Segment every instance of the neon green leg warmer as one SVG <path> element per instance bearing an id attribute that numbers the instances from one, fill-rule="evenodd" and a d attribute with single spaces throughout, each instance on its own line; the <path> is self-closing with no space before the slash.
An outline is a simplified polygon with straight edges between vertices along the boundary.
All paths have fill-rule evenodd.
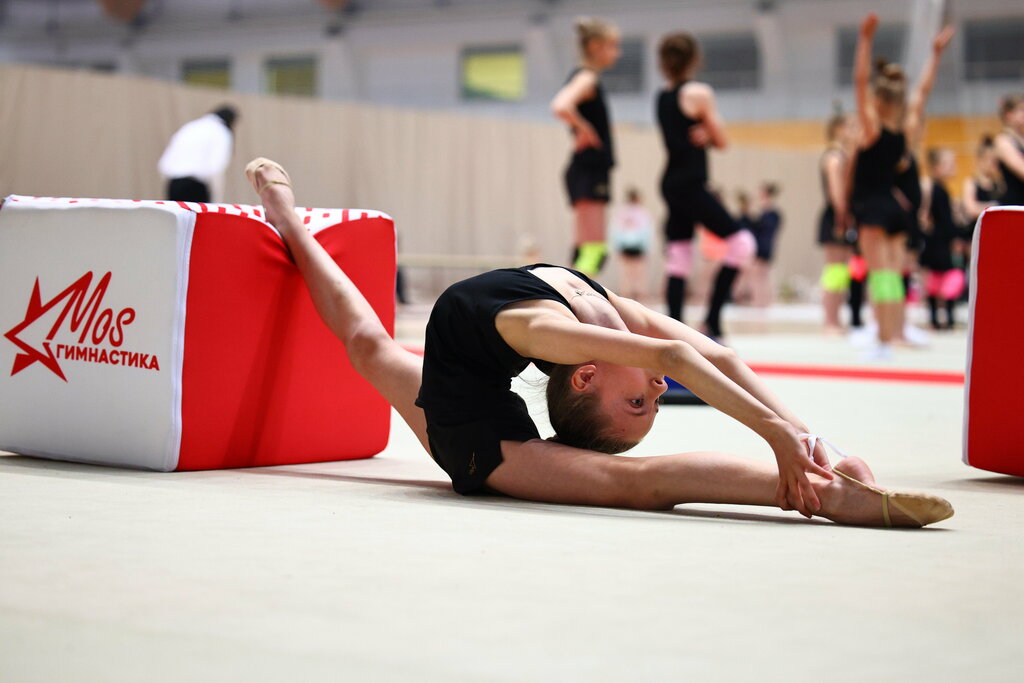
<path id="1" fill-rule="evenodd" d="M 577 270 L 589 276 L 596 275 L 603 264 L 607 251 L 607 245 L 603 242 L 587 242 L 580 245 L 578 250 L 578 254 L 573 267 Z"/>
<path id="2" fill-rule="evenodd" d="M 867 280 L 869 296 L 872 302 L 879 304 L 888 302 L 888 271 L 881 271 L 876 270 L 869 271 Z"/>
<path id="3" fill-rule="evenodd" d="M 876 303 L 891 303 L 902 302 L 905 296 L 904 288 L 901 276 L 897 271 L 885 270 L 868 272 L 868 288 L 871 299 Z"/>
<path id="4" fill-rule="evenodd" d="M 851 278 L 848 265 L 844 263 L 829 263 L 824 266 L 821 277 L 821 285 L 825 292 L 845 292 L 849 287 Z"/>

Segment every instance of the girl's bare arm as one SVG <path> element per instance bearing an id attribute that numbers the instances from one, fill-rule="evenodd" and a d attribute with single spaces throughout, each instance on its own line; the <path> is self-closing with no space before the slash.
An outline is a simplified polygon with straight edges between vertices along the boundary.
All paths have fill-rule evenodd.
<path id="1" fill-rule="evenodd" d="M 974 221 L 986 209 L 998 204 L 994 201 L 982 202 L 978 200 L 976 195 L 977 189 L 976 181 L 969 177 L 964 180 L 962 199 L 965 212 L 969 220 Z"/>
<path id="2" fill-rule="evenodd" d="M 609 297 L 630 330 L 640 335 L 658 339 L 683 341 L 692 347 L 729 379 L 781 418 L 803 432 L 810 431 L 805 423 L 797 417 L 731 349 L 716 343 L 685 324 L 650 309 L 635 301 L 609 293 Z M 669 375 L 684 384 L 682 379 Z"/>
<path id="3" fill-rule="evenodd" d="M 523 308 L 503 312 L 496 321 L 496 326 L 503 339 L 521 355 L 560 364 L 572 365 L 598 360 L 625 366 L 646 368 L 669 376 L 683 384 L 704 401 L 750 428 L 767 442 L 775 454 L 781 475 L 775 501 L 785 510 L 790 504 L 806 515 L 818 508 L 819 503 L 807 477 L 809 472 L 831 479 L 831 474 L 824 466 L 824 452 L 814 454 L 814 460 L 807 457 L 806 447 L 796 435 L 801 431 L 807 431 L 801 422 L 787 419 L 785 415 L 791 415 L 750 370 L 737 359 L 731 350 L 712 351 L 706 344 L 715 344 L 682 324 L 681 336 L 691 340 L 718 361 L 714 363 L 692 344 L 679 338 L 662 338 L 586 324 L 554 312 Z M 782 409 L 783 415 L 760 400 L 759 395 Z M 723 368 L 739 379 L 739 383 L 724 372 Z M 756 394 L 748 390 L 746 386 L 753 387 Z"/>
<path id="4" fill-rule="evenodd" d="M 719 115 L 713 89 L 705 83 L 691 82 L 679 90 L 679 105 L 682 112 L 689 117 L 698 120 L 706 133 L 709 145 L 719 149 L 725 149 L 728 144 L 723 121 Z"/>
<path id="5" fill-rule="evenodd" d="M 872 47 L 873 38 L 878 24 L 878 16 L 874 13 L 868 13 L 861 25 L 856 48 L 854 70 L 854 86 L 857 112 L 861 133 L 862 146 L 867 147 L 874 143 L 879 134 L 879 125 L 876 112 L 872 104 L 870 96 L 870 82 Z"/>
<path id="6" fill-rule="evenodd" d="M 834 150 L 827 155 L 824 161 L 824 167 L 828 197 L 834 210 L 837 229 L 845 228 L 845 220 L 848 210 L 846 169 L 842 154 Z"/>
<path id="7" fill-rule="evenodd" d="M 927 103 L 935 83 L 939 61 L 944 50 L 953 36 L 955 29 L 951 26 L 947 26 L 936 36 L 933 42 L 933 49 L 925 66 L 917 86 L 909 101 L 905 126 L 905 130 L 908 141 L 908 148 L 917 149 L 923 134 Z"/>
<path id="8" fill-rule="evenodd" d="M 551 109 L 553 114 L 568 124 L 577 135 L 577 148 L 586 147 L 601 147 L 601 141 L 592 125 L 580 115 L 577 108 L 580 103 L 593 97 L 597 84 L 597 77 L 595 73 L 587 69 L 582 69 L 572 79 L 561 88 L 551 102 Z"/>

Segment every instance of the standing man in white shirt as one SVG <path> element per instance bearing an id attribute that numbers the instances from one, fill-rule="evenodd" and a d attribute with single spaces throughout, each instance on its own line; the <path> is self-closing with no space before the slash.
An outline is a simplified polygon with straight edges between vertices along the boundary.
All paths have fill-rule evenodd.
<path id="1" fill-rule="evenodd" d="M 239 115 L 233 107 L 225 105 L 206 115 L 185 124 L 173 135 L 158 164 L 160 174 L 168 180 L 167 199 L 174 201 L 210 202 L 222 200 L 224 174 L 231 157 L 233 141 L 233 125 Z"/>

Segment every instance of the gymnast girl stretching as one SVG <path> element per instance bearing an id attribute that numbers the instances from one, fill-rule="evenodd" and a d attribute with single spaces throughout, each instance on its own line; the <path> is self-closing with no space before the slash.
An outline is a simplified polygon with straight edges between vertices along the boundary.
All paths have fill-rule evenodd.
<path id="1" fill-rule="evenodd" d="M 1000 114 L 1005 129 L 995 137 L 995 148 L 1006 189 L 1000 203 L 1006 205 L 1024 206 L 1024 95 L 1010 95 L 1003 98 L 1000 105 Z"/>
<path id="2" fill-rule="evenodd" d="M 925 107 L 935 78 L 939 58 L 952 36 L 952 27 L 946 27 L 934 38 L 932 51 L 920 82 L 908 103 L 906 95 L 906 78 L 900 66 L 880 60 L 873 81 L 871 77 L 871 57 L 873 37 L 878 25 L 878 16 L 870 12 L 862 23 L 855 55 L 854 80 L 858 118 L 860 128 L 851 203 L 858 227 L 859 246 L 868 267 L 868 288 L 878 328 L 878 341 L 870 356 L 887 359 L 891 354 L 889 343 L 901 340 L 903 333 L 903 304 L 905 293 L 902 272 L 906 259 L 908 231 L 912 226 L 907 211 L 897 198 L 897 177 L 900 170 L 909 173 L 907 151 L 913 149 L 921 137 Z"/>
<path id="3" fill-rule="evenodd" d="M 946 500 L 925 494 L 886 491 L 876 485 L 866 463 L 852 456 L 831 469 L 822 443 L 733 353 L 682 324 L 615 295 L 578 271 L 544 265 L 493 271 L 454 284 L 439 297 L 427 325 L 424 358 L 403 349 L 389 335 L 364 297 L 302 224 L 294 209 L 294 197 L 287 173 L 271 160 L 255 159 L 245 172 L 262 200 L 267 220 L 278 229 L 305 282 L 319 315 L 345 346 L 352 365 L 394 406 L 461 494 L 488 491 L 535 501 L 664 510 L 685 502 L 775 505 L 843 523 L 918 527 L 948 518 L 953 510 Z M 715 452 L 636 458 L 613 455 L 634 446 L 651 429 L 667 374 L 679 379 L 704 400 L 760 434 L 774 451 L 778 466 Z M 532 361 L 549 374 L 548 407 L 557 438 L 542 441 L 522 399 L 510 389 L 510 380 Z"/>
<path id="4" fill-rule="evenodd" d="M 590 275 L 596 275 L 603 266 L 607 252 L 605 229 L 606 221 L 606 207 L 610 199 L 610 171 L 615 162 L 609 111 L 600 80 L 601 72 L 613 66 L 620 56 L 620 33 L 612 23 L 596 18 L 579 18 L 576 23 L 581 61 L 581 66 L 574 70 L 551 102 L 552 112 L 569 125 L 574 137 L 573 153 L 565 174 L 565 184 L 574 214 L 574 250 L 572 258 L 574 268 Z"/>
<path id="5" fill-rule="evenodd" d="M 722 338 L 721 311 L 731 296 L 733 286 L 740 269 L 750 262 L 756 248 L 754 237 L 748 230 L 743 230 L 708 189 L 707 147 L 724 148 L 727 144 L 723 123 L 718 114 L 713 90 L 709 85 L 691 80 L 701 63 L 699 44 L 689 33 L 675 33 L 663 37 L 659 49 L 659 63 L 668 86 L 658 94 L 656 105 L 657 117 L 668 156 L 667 164 L 662 177 L 661 191 L 669 210 L 665 226 L 667 279 L 666 296 L 669 316 L 681 322 L 687 281 L 692 265 L 693 237 L 697 222 L 726 241 L 727 251 L 711 292 L 704 325 L 708 336 Z"/>

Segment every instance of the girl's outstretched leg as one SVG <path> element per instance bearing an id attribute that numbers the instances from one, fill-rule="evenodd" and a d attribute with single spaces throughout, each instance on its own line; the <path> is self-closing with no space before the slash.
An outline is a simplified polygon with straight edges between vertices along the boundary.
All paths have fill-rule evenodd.
<path id="1" fill-rule="evenodd" d="M 507 495 L 535 501 L 658 510 L 686 503 L 714 503 L 774 507 L 779 471 L 774 463 L 752 460 L 725 453 L 706 452 L 635 458 L 595 453 L 548 442 L 502 443 L 503 462 L 487 479 L 488 486 Z M 837 464 L 834 469 L 877 490 L 872 490 L 838 475 L 831 481 L 812 475 L 808 476 L 822 506 L 816 514 L 840 523 L 870 526 L 884 526 L 882 495 L 868 466 L 860 458 L 849 457 Z M 916 527 L 923 525 L 892 504 L 890 512 L 892 526 Z"/>
<path id="2" fill-rule="evenodd" d="M 427 448 L 426 427 L 423 411 L 414 404 L 422 379 L 422 359 L 398 345 L 389 335 L 373 309 L 354 284 L 304 226 L 294 210 L 294 196 L 289 177 L 279 165 L 267 159 L 256 159 L 246 168 L 246 174 L 262 201 L 267 219 L 281 234 L 306 284 L 318 313 L 328 327 L 343 343 L 353 366 L 399 413 L 412 429 L 422 444 Z"/>

